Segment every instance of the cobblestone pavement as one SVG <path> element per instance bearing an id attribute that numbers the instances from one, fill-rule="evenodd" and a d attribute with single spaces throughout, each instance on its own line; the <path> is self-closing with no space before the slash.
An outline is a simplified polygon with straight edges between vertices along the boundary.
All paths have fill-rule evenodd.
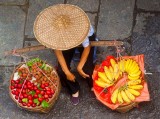
<path id="1" fill-rule="evenodd" d="M 119 119 L 117 118 L 126 119 L 158 119 L 160 116 L 160 102 L 159 98 L 160 90 L 160 20 L 160 0 L 0 0 L 0 62 L 0 119 L 55 119 L 59 118 L 61 119 L 65 118 L 72 119 L 70 118 L 79 119 Z M 128 112 L 123 114 L 110 110 L 94 98 L 91 98 L 91 93 L 84 80 L 79 79 L 81 86 L 81 100 L 79 105 L 74 106 L 70 103 L 69 96 L 64 88 L 62 88 L 61 93 L 58 100 L 51 111 L 46 114 L 42 114 L 30 112 L 24 110 L 17 107 L 15 103 L 10 99 L 8 92 L 8 82 L 11 74 L 16 64 L 22 61 L 21 57 L 10 56 L 4 57 L 4 51 L 10 50 L 16 48 L 20 48 L 33 45 L 39 44 L 35 39 L 33 32 L 33 23 L 35 19 L 39 12 L 48 6 L 57 4 L 62 3 L 74 4 L 80 6 L 88 15 L 99 39 L 110 40 L 119 39 L 125 43 L 124 47 L 127 54 L 130 55 L 145 54 L 145 67 L 146 71 L 152 73 L 152 75 L 146 75 L 146 79 L 148 83 L 149 87 L 149 91 L 151 96 L 151 101 L 139 104 L 139 108 L 135 108 Z M 32 56 L 34 57 L 38 56 L 53 65 L 57 64 L 54 54 L 52 50 L 41 50 L 27 53 L 28 56 Z M 97 52 L 97 63 L 101 62 L 105 57 L 107 55 L 115 55 L 115 47 L 98 47 Z M 73 61 L 73 72 L 76 63 Z"/>

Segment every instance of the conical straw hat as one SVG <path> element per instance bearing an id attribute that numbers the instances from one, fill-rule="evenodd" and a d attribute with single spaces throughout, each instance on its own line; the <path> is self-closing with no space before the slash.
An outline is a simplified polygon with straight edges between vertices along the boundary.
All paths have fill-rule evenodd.
<path id="1" fill-rule="evenodd" d="M 78 7 L 74 5 L 66 4 L 60 4 L 52 6 L 51 6 L 43 10 L 37 17 L 34 23 L 34 28 L 33 28 L 36 39 L 42 44 L 47 47 L 54 49 L 61 50 L 65 50 L 70 49 L 79 45 L 84 41 L 88 34 L 90 29 L 90 22 L 88 17 L 84 11 Z"/>

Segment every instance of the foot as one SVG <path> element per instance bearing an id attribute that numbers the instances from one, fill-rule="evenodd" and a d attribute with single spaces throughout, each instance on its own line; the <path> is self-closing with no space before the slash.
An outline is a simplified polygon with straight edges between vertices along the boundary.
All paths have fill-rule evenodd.
<path id="1" fill-rule="evenodd" d="M 79 102 L 79 91 L 74 94 L 72 94 L 71 99 L 71 101 L 73 105 L 77 105 Z"/>

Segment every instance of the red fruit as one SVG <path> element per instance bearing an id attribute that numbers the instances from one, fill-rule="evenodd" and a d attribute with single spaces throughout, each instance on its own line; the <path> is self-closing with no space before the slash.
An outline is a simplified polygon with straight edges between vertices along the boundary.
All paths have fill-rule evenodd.
<path id="1" fill-rule="evenodd" d="M 43 91 L 41 91 L 40 94 L 43 95 L 46 93 Z"/>
<path id="2" fill-rule="evenodd" d="M 32 102 L 34 101 L 30 100 L 27 102 L 31 105 L 34 103 Z"/>
<path id="3" fill-rule="evenodd" d="M 27 89 L 27 85 L 25 84 L 23 88 L 23 89 Z"/>
<path id="4" fill-rule="evenodd" d="M 18 88 L 18 84 L 15 84 L 14 87 L 17 88 Z"/>
<path id="5" fill-rule="evenodd" d="M 22 102 L 21 98 L 18 102 L 21 103 L 22 103 Z"/>
<path id="6" fill-rule="evenodd" d="M 31 85 L 31 82 L 29 81 L 27 81 L 27 85 Z"/>
<path id="7" fill-rule="evenodd" d="M 22 88 L 22 84 L 18 84 L 18 88 Z"/>
<path id="8" fill-rule="evenodd" d="M 34 98 L 38 98 L 38 95 L 36 94 L 35 93 Z"/>
<path id="9" fill-rule="evenodd" d="M 21 104 L 24 106 L 28 105 L 24 102 Z"/>
<path id="10" fill-rule="evenodd" d="M 30 107 L 32 105 L 29 103 L 27 103 L 27 107 Z"/>
<path id="11" fill-rule="evenodd" d="M 52 95 L 49 95 L 49 98 L 52 98 Z"/>
<path id="12" fill-rule="evenodd" d="M 34 103 L 33 102 L 32 107 L 36 107 L 36 104 Z"/>
<path id="13" fill-rule="evenodd" d="M 26 90 L 23 89 L 22 92 L 23 94 L 26 93 Z"/>
<path id="14" fill-rule="evenodd" d="M 45 87 L 44 83 L 43 85 L 42 83 L 41 88 L 44 89 Z"/>
<path id="15" fill-rule="evenodd" d="M 27 88 L 30 89 L 33 87 L 31 85 L 27 85 Z"/>
<path id="16" fill-rule="evenodd" d="M 44 100 L 46 100 L 48 103 L 49 99 L 48 98 Z"/>
<path id="17" fill-rule="evenodd" d="M 43 100 L 43 98 L 38 98 L 38 99 L 41 103 Z"/>
<path id="18" fill-rule="evenodd" d="M 29 100 L 32 100 L 32 96 L 30 94 L 28 97 Z"/>
<path id="19" fill-rule="evenodd" d="M 51 91 L 49 90 L 48 89 L 46 93 L 49 95 L 51 94 Z"/>
<path id="20" fill-rule="evenodd" d="M 18 100 L 18 96 L 16 94 L 15 99 Z"/>
<path id="21" fill-rule="evenodd" d="M 12 91 L 15 87 L 13 86 L 12 86 L 10 87 Z"/>
<path id="22" fill-rule="evenodd" d="M 44 83 L 44 84 L 47 88 L 49 85 L 49 83 Z"/>
<path id="23" fill-rule="evenodd" d="M 22 99 L 24 98 L 22 94 L 21 94 L 19 98 Z"/>
<path id="24" fill-rule="evenodd" d="M 20 81 L 21 80 L 15 80 L 15 82 L 17 85 Z"/>
<path id="25" fill-rule="evenodd" d="M 46 93 L 44 96 L 45 99 L 49 98 L 49 97 Z"/>
<path id="26" fill-rule="evenodd" d="M 51 94 L 54 94 L 56 92 L 53 90 L 51 90 Z"/>
<path id="27" fill-rule="evenodd" d="M 15 83 L 15 81 L 13 80 L 11 80 L 11 84 L 14 85 Z"/>
<path id="28" fill-rule="evenodd" d="M 27 94 L 23 94 L 23 97 L 26 98 L 29 96 Z"/>
<path id="29" fill-rule="evenodd" d="M 19 94 L 19 92 L 17 91 L 15 91 L 15 95 L 18 96 Z"/>
<path id="30" fill-rule="evenodd" d="M 11 93 L 12 93 L 14 96 L 16 91 L 14 89 Z"/>
<path id="31" fill-rule="evenodd" d="M 48 87 L 46 87 L 46 90 L 48 91 L 52 90 Z"/>
<path id="32" fill-rule="evenodd" d="M 36 92 L 36 94 L 39 94 L 40 92 L 41 91 L 37 89 Z"/>
<path id="33" fill-rule="evenodd" d="M 33 86 L 35 87 L 32 89 L 37 90 L 37 86 Z"/>

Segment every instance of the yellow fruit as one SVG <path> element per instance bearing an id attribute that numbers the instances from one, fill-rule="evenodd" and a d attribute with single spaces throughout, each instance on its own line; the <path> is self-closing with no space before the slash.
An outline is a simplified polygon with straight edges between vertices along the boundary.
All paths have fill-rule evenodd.
<path id="1" fill-rule="evenodd" d="M 118 93 L 119 89 L 116 89 L 113 93 L 111 97 L 111 99 L 112 103 L 116 103 L 118 95 Z"/>
<path id="2" fill-rule="evenodd" d="M 122 98 L 120 91 L 118 94 L 118 102 L 121 104 L 124 102 Z"/>
<path id="3" fill-rule="evenodd" d="M 115 64 L 117 64 L 115 60 L 114 59 L 110 59 L 111 66 L 114 67 Z"/>
<path id="4" fill-rule="evenodd" d="M 120 71 L 124 72 L 125 70 L 125 60 L 123 58 L 121 61 L 120 59 L 119 66 Z"/>
<path id="5" fill-rule="evenodd" d="M 127 71 L 129 63 L 130 63 L 130 59 L 127 59 L 126 63 L 125 64 L 125 71 Z"/>
<path id="6" fill-rule="evenodd" d="M 129 88 L 128 87 L 128 91 L 132 94 L 136 96 L 139 96 L 140 94 L 141 93 L 133 89 Z"/>
<path id="7" fill-rule="evenodd" d="M 138 72 L 132 72 L 128 74 L 132 77 L 134 77 L 139 76 L 141 73 L 140 69 Z"/>
<path id="8" fill-rule="evenodd" d="M 111 86 L 111 84 L 107 84 L 107 83 L 97 80 L 94 82 L 99 86 L 103 88 L 107 88 L 107 87 Z"/>
<path id="9" fill-rule="evenodd" d="M 121 95 L 123 99 L 126 103 L 130 103 L 131 101 L 123 90 L 121 91 Z"/>
<path id="10" fill-rule="evenodd" d="M 114 71 L 112 66 L 109 66 L 109 70 L 112 75 L 114 75 Z"/>
<path id="11" fill-rule="evenodd" d="M 133 101 L 135 100 L 135 96 L 132 94 L 126 89 L 125 92 L 129 99 Z"/>
<path id="12" fill-rule="evenodd" d="M 133 61 L 131 58 L 130 61 L 126 70 L 127 72 L 128 74 L 130 70 L 132 65 Z"/>
<path id="13" fill-rule="evenodd" d="M 140 78 L 140 75 L 133 77 L 129 75 L 128 74 L 128 78 L 131 80 L 136 80 Z"/>
<path id="14" fill-rule="evenodd" d="M 129 86 L 129 88 L 139 90 L 143 88 L 143 85 L 132 85 L 134 86 Z"/>
<path id="15" fill-rule="evenodd" d="M 132 85 L 136 85 L 141 83 L 141 79 L 138 79 L 136 80 L 127 81 L 129 82 L 127 83 L 130 87 Z"/>
<path id="16" fill-rule="evenodd" d="M 107 83 L 111 83 L 109 79 L 107 77 L 104 72 L 98 72 L 98 75 L 101 79 L 102 80 Z"/>
<path id="17" fill-rule="evenodd" d="M 135 71 L 136 67 L 137 69 L 138 63 L 137 65 L 136 61 L 133 61 L 131 68 L 130 67 L 129 72 L 131 72 Z"/>
<path id="18" fill-rule="evenodd" d="M 104 66 L 104 70 L 106 75 L 110 81 L 113 81 L 113 76 L 109 70 L 106 66 Z"/>

